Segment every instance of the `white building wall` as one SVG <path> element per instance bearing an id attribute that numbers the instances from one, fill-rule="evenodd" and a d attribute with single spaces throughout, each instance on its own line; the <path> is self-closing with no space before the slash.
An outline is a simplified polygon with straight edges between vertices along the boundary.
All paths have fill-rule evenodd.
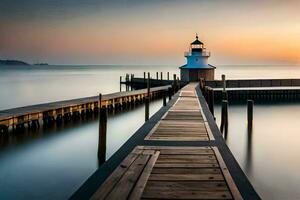
<path id="1" fill-rule="evenodd" d="M 191 55 L 186 57 L 187 59 L 187 65 L 193 67 L 195 67 L 200 66 L 198 67 L 204 66 L 208 66 L 208 58 L 207 56 L 197 55 Z"/>

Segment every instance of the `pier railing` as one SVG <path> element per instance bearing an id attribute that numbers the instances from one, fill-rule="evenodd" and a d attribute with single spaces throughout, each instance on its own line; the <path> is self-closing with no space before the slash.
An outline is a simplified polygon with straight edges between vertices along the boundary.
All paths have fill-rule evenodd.
<path id="1" fill-rule="evenodd" d="M 198 52 L 194 54 L 200 55 L 206 57 L 210 57 L 211 53 L 208 51 L 201 51 L 203 52 Z M 184 52 L 184 56 L 187 57 L 187 56 L 191 56 L 193 54 L 190 52 Z"/>
<path id="2" fill-rule="evenodd" d="M 232 88 L 251 87 L 287 87 L 300 86 L 300 79 L 243 79 L 241 80 L 226 80 L 226 87 L 228 88 Z M 205 81 L 205 85 L 208 86 L 215 88 L 222 88 L 223 86 L 223 81 L 221 80 L 214 80 L 212 81 Z"/>
<path id="3" fill-rule="evenodd" d="M 18 128 L 24 128 L 24 124 L 28 124 L 28 127 L 33 126 L 39 126 L 39 120 L 43 120 L 43 123 L 46 124 L 54 121 L 67 120 L 74 116 L 79 116 L 83 114 L 92 113 L 98 113 L 100 104 L 103 107 L 110 108 L 121 107 L 128 104 L 139 102 L 143 102 L 145 98 L 148 94 L 147 89 L 142 89 L 138 90 L 124 92 L 119 92 L 110 94 L 102 95 L 101 104 L 99 101 L 99 97 L 95 96 L 55 102 L 28 106 L 4 110 L 0 111 L 0 132 L 7 132 L 9 127 Z M 150 98 L 154 97 L 162 93 L 166 93 L 172 85 L 168 85 L 166 86 L 154 87 L 150 89 Z"/>

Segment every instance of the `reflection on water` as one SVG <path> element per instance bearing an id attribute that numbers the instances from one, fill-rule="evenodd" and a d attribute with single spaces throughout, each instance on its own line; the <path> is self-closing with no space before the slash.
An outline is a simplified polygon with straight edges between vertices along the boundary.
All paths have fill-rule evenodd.
<path id="1" fill-rule="evenodd" d="M 37 131 L 39 132 L 13 135 L 1 139 L 1 143 L 6 147 L 2 147 L 0 154 L 0 199 L 66 199 L 97 169 L 98 165 L 97 153 L 98 137 L 98 123 L 97 119 L 91 119 L 87 121 L 79 121 L 75 123 L 66 125 L 66 127 L 54 127 L 51 129 Z M 108 117 L 107 142 L 107 159 L 144 123 L 144 106 L 142 105 L 133 110 L 123 113 L 119 113 Z M 150 103 L 150 114 L 155 113 L 162 105 L 162 100 L 158 100 Z"/>
<path id="2" fill-rule="evenodd" d="M 70 124 L 65 127 L 58 127 L 33 133 L 20 134 L 0 139 L 1 144 L 0 159 L 0 199 L 67 199 L 97 168 L 97 158 L 98 124 L 96 119 L 87 121 Z M 300 105 L 296 103 L 289 104 L 255 105 L 254 110 L 254 124 L 252 133 L 248 133 L 246 121 L 246 105 L 229 105 L 229 129 L 227 137 L 227 143 L 245 172 L 261 196 L 265 199 L 300 199 L 300 159 L 296 156 L 300 153 L 299 137 L 300 129 L 297 125 L 300 114 Z M 171 78 L 173 73 L 179 74 L 178 66 L 127 66 L 25 66 L 20 67 L 6 66 L 0 66 L 0 110 L 39 103 L 96 95 L 100 92 L 104 94 L 119 91 L 119 78 L 127 73 L 142 77 L 144 71 L 150 71 L 154 78 L 157 71 L 163 71 L 165 76 L 168 71 Z M 133 111 L 119 114 L 109 118 L 108 123 L 107 148 L 107 157 L 111 156 L 144 122 L 144 107 L 140 107 Z M 229 78 L 300 78 L 300 66 L 221 66 L 217 65 L 216 78 L 220 78 L 223 73 Z M 162 102 L 158 101 L 151 104 L 151 114 L 161 107 Z M 220 119 L 220 106 L 215 109 L 218 123 Z"/>
<path id="3" fill-rule="evenodd" d="M 260 104 L 256 103 L 254 106 L 254 122 L 252 130 L 248 130 L 247 125 L 247 106 L 245 101 L 245 104 L 229 104 L 229 128 L 226 142 L 236 158 L 245 173 L 249 178 L 254 187 L 263 199 L 300 199 L 300 170 L 300 160 L 298 159 L 300 150 L 300 135 L 299 137 L 300 129 L 298 123 L 300 116 L 300 102 L 288 103 Z M 220 114 L 221 106 L 217 105 L 215 111 L 218 125 L 220 121 Z"/>

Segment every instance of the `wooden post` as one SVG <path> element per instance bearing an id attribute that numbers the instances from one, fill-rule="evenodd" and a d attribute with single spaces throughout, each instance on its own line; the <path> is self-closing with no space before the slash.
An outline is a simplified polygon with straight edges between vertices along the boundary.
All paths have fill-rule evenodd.
<path id="1" fill-rule="evenodd" d="M 122 83 L 121 85 L 122 81 L 122 76 L 120 76 L 120 93 L 122 90 Z"/>
<path id="2" fill-rule="evenodd" d="M 103 95 L 99 94 L 100 106 L 99 127 L 99 131 L 98 148 L 98 159 L 100 164 L 103 164 L 106 160 L 106 143 L 107 125 L 107 113 L 106 108 L 102 108 L 101 103 L 102 96 Z"/>
<path id="3" fill-rule="evenodd" d="M 132 92 L 133 86 L 132 88 L 133 82 L 134 74 L 130 74 L 130 89 Z"/>
<path id="4" fill-rule="evenodd" d="M 177 92 L 176 89 L 176 74 L 173 74 L 173 93 L 175 94 Z"/>
<path id="5" fill-rule="evenodd" d="M 228 100 L 228 95 L 227 91 L 224 91 L 223 89 L 222 94 L 222 100 Z"/>
<path id="6" fill-rule="evenodd" d="M 228 129 L 228 102 L 227 100 L 223 100 L 222 103 L 221 121 L 221 125 L 220 130 L 223 134 L 224 130 L 225 127 L 225 135 L 227 135 Z"/>
<path id="7" fill-rule="evenodd" d="M 164 90 L 163 95 L 163 106 L 166 106 L 167 102 L 166 104 L 166 92 Z"/>
<path id="8" fill-rule="evenodd" d="M 169 80 L 169 72 L 167 72 L 167 80 Z"/>
<path id="9" fill-rule="evenodd" d="M 147 97 L 151 98 L 150 97 L 150 73 L 148 72 L 147 86 Z"/>
<path id="10" fill-rule="evenodd" d="M 130 90 L 129 89 L 128 85 L 129 83 L 129 76 L 130 75 L 126 74 L 125 82 L 126 86 L 126 91 Z"/>
<path id="11" fill-rule="evenodd" d="M 169 102 L 171 100 L 172 96 L 172 88 L 170 87 L 169 86 L 168 90 Z"/>
<path id="12" fill-rule="evenodd" d="M 149 110 L 150 94 L 150 73 L 148 73 L 147 86 L 147 97 L 145 99 L 145 121 L 148 121 L 149 119 Z"/>
<path id="13" fill-rule="evenodd" d="M 226 91 L 226 81 L 225 76 L 226 75 L 222 74 L 222 79 L 223 87 L 223 91 Z"/>
<path id="14" fill-rule="evenodd" d="M 252 129 L 253 121 L 253 109 L 254 101 L 252 100 L 247 100 L 247 116 L 248 126 L 248 130 L 251 129 Z"/>
<path id="15" fill-rule="evenodd" d="M 208 97 L 209 101 L 209 105 L 208 103 L 209 106 L 209 110 L 210 109 L 212 115 L 214 116 L 214 92 L 212 88 L 209 88 L 208 92 L 210 93 L 208 93 L 209 99 Z"/>
<path id="16" fill-rule="evenodd" d="M 203 93 L 205 85 L 205 80 L 202 78 L 200 78 L 200 84 L 199 82 L 200 89 Z"/>
<path id="17" fill-rule="evenodd" d="M 146 97 L 145 102 L 145 121 L 148 121 L 149 119 L 149 97 Z"/>
<path id="18" fill-rule="evenodd" d="M 162 73 L 161 71 L 160 76 L 161 82 L 163 79 L 163 71 Z"/>
<path id="19" fill-rule="evenodd" d="M 144 72 L 144 83 L 146 83 L 146 72 Z"/>
<path id="20" fill-rule="evenodd" d="M 160 73 L 156 72 L 156 77 L 157 81 L 159 78 L 159 74 Z"/>

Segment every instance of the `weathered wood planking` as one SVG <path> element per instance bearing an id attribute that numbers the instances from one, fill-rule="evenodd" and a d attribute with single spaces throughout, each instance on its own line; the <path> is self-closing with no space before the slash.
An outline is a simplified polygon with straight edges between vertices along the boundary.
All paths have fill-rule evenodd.
<path id="1" fill-rule="evenodd" d="M 151 146 L 137 146 L 134 150 L 106 180 L 92 197 L 93 200 L 104 199 L 233 199 L 240 200 L 242 198 L 231 177 L 222 158 L 219 153 L 217 148 L 213 147 L 189 147 Z"/>
<path id="2" fill-rule="evenodd" d="M 194 84 L 191 84 L 184 87 L 181 91 L 178 99 L 174 105 L 170 109 L 162 118 L 162 119 L 150 132 L 145 139 L 148 140 L 171 141 L 205 141 L 214 140 L 213 134 L 212 134 L 205 117 L 204 116 L 196 93 Z"/>
<path id="3" fill-rule="evenodd" d="M 87 187 L 82 187 L 78 194 L 73 199 L 89 199 L 93 194 L 92 199 L 190 199 L 242 199 L 241 193 L 245 199 L 260 199 L 242 171 L 239 167 L 232 154 L 227 148 L 223 138 L 216 135 L 218 132 L 214 132 L 216 141 L 199 142 L 194 142 L 190 137 L 205 137 L 213 140 L 212 132 L 208 125 L 208 119 L 211 126 L 214 122 L 211 116 L 207 115 L 207 120 L 203 112 L 209 112 L 203 103 L 204 99 L 200 95 L 199 99 L 202 103 L 194 104 L 195 110 L 188 109 L 184 106 L 180 109 L 174 109 L 176 104 L 167 111 L 160 112 L 160 116 L 155 115 L 151 122 L 151 126 L 153 126 L 153 121 L 157 122 L 150 131 L 149 128 L 143 129 L 136 133 L 140 136 L 139 140 L 131 139 L 130 144 L 133 152 L 128 155 L 128 146 L 122 147 L 118 152 L 118 162 L 113 158 L 99 168 L 96 175 L 101 177 L 104 173 L 105 180 L 96 178 L 91 179 Z M 179 97 L 174 97 L 183 100 L 192 101 L 198 99 L 195 90 L 194 84 L 189 84 L 179 93 Z M 138 146 L 150 143 L 145 141 L 152 136 L 151 146 Z M 112 166 L 116 168 L 113 173 L 109 172 Z M 127 158 L 122 162 L 123 158 L 127 155 Z M 96 192 L 94 186 L 98 185 Z M 176 105 L 180 105 L 179 99 Z M 143 135 L 148 135 L 144 139 Z M 201 106 L 204 105 L 203 111 Z M 222 155 L 219 153 L 220 148 Z M 217 131 L 214 127 L 213 131 Z"/>

